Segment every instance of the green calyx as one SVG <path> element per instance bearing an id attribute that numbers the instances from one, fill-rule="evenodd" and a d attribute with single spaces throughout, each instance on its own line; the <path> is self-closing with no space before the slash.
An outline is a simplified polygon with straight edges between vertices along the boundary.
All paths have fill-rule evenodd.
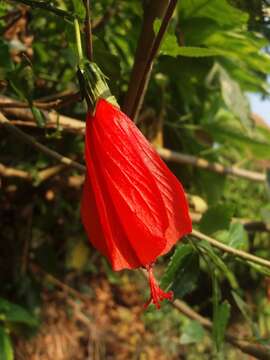
<path id="1" fill-rule="evenodd" d="M 106 77 L 99 68 L 96 63 L 87 61 L 82 62 L 78 68 L 78 72 L 77 72 L 81 90 L 82 93 L 87 102 L 89 110 L 93 113 L 95 109 L 96 104 L 99 98 L 105 99 L 114 105 L 119 107 L 115 97 L 111 94 L 110 90 L 106 81 Z"/>

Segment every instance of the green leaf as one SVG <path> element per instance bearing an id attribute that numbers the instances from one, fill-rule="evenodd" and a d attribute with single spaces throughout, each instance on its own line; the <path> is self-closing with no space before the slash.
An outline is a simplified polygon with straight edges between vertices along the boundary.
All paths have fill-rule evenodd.
<path id="1" fill-rule="evenodd" d="M 7 71 L 11 71 L 13 67 L 13 63 L 12 63 L 9 51 L 9 47 L 7 43 L 1 40 L 0 43 L 0 57 L 1 61 L 0 72 L 0 79 L 3 79 Z"/>
<path id="2" fill-rule="evenodd" d="M 208 57 L 220 55 L 220 53 L 218 50 L 205 47 L 193 47 L 181 46 L 177 43 L 176 36 L 172 34 L 167 34 L 161 46 L 160 52 L 162 55 L 166 55 L 176 57 L 176 56 L 193 57 L 197 58 L 198 57 Z"/>
<path id="3" fill-rule="evenodd" d="M 233 273 L 227 266 L 219 255 L 215 252 L 210 244 L 204 241 L 197 242 L 199 241 L 195 240 L 196 242 L 196 246 L 206 255 L 210 258 L 210 259 L 220 271 L 222 275 L 226 277 L 230 284 L 233 289 L 239 288 L 238 287 L 238 283 Z"/>
<path id="4" fill-rule="evenodd" d="M 83 2 L 84 1 L 78 0 L 72 0 L 73 6 L 75 11 L 75 15 L 82 20 L 84 19 L 85 15 L 85 8 Z"/>
<path id="5" fill-rule="evenodd" d="M 252 125 L 250 114 L 250 110 L 249 103 L 247 99 L 244 94 L 243 94 L 238 82 L 234 81 L 229 75 L 223 67 L 219 66 L 219 78 L 221 86 L 222 96 L 225 103 L 229 110 L 237 117 L 238 117 L 243 125 L 250 128 Z"/>
<path id="6" fill-rule="evenodd" d="M 248 20 L 248 14 L 243 12 L 229 4 L 229 2 L 225 0 L 184 0 L 180 2 L 179 10 L 179 14 L 181 19 L 200 18 L 208 18 L 213 20 L 218 23 L 222 26 L 227 27 L 240 26 L 240 24 L 246 24 Z M 198 29 L 195 30 L 198 31 Z"/>
<path id="7" fill-rule="evenodd" d="M 171 285 L 173 282 L 174 278 L 177 273 L 182 267 L 187 257 L 188 256 L 194 252 L 194 251 L 191 245 L 187 244 L 183 244 L 178 246 L 177 246 L 173 255 L 171 258 L 169 263 L 163 276 L 161 280 L 161 287 L 164 289 L 168 289 Z"/>
<path id="8" fill-rule="evenodd" d="M 0 325 L 0 360 L 13 360 L 14 358 L 13 350 L 11 341 L 10 337 L 3 326 Z"/>
<path id="9" fill-rule="evenodd" d="M 184 326 L 182 330 L 182 334 L 180 338 L 180 343 L 184 345 L 188 344 L 197 343 L 201 342 L 203 339 L 205 335 L 205 331 L 201 324 L 196 321 L 191 321 L 185 326 Z"/>
<path id="10" fill-rule="evenodd" d="M 121 68 L 119 58 L 115 55 L 110 52 L 106 46 L 104 42 L 94 36 L 94 41 L 93 45 L 96 63 L 98 64 L 102 72 L 106 75 L 108 84 L 113 94 L 117 96 L 119 91 L 117 86 L 121 77 Z"/>
<path id="11" fill-rule="evenodd" d="M 8 79 L 13 89 L 22 100 L 31 101 L 33 97 L 34 85 L 34 75 L 32 67 L 27 63 L 25 62 L 16 67 L 16 69 L 8 73 Z"/>
<path id="12" fill-rule="evenodd" d="M 244 300 L 241 297 L 234 289 L 231 293 L 235 302 L 237 306 L 244 318 L 250 326 L 254 333 L 256 332 L 256 328 L 253 320 L 252 315 L 248 306 Z"/>
<path id="13" fill-rule="evenodd" d="M 224 231 L 220 232 L 216 235 L 216 238 L 224 243 L 229 245 L 231 247 L 239 249 L 246 250 L 248 249 L 248 235 L 242 223 L 231 223 L 228 231 Z"/>
<path id="14" fill-rule="evenodd" d="M 178 270 L 175 275 L 171 288 L 173 290 L 175 298 L 181 298 L 192 291 L 195 288 L 199 274 L 199 257 L 198 253 L 194 251 L 184 257 L 181 267 Z"/>
<path id="15" fill-rule="evenodd" d="M 204 213 L 200 222 L 200 231 L 201 231 L 207 234 L 212 234 L 220 230 L 227 229 L 229 226 L 234 210 L 232 206 L 228 204 L 220 204 L 211 207 Z"/>
<path id="16" fill-rule="evenodd" d="M 215 139 L 215 140 L 221 144 L 225 144 L 236 147 L 248 156 L 255 158 L 262 159 L 269 159 L 270 147 L 270 142 L 264 141 L 257 139 L 254 135 L 253 137 L 246 135 L 239 129 L 233 128 L 232 126 L 223 124 L 222 125 L 217 123 L 213 123 L 211 124 L 207 124 L 203 125 L 204 129 L 208 131 Z"/>
<path id="17" fill-rule="evenodd" d="M 221 198 L 223 194 L 226 183 L 226 177 L 223 175 L 214 173 L 207 171 L 202 170 L 198 170 L 195 172 L 199 175 L 195 177 L 198 182 L 198 184 L 202 193 L 206 198 L 207 202 L 209 205 L 213 205 L 217 203 Z"/>
<path id="18" fill-rule="evenodd" d="M 47 120 L 43 112 L 37 108 L 33 106 L 32 108 L 31 106 L 31 111 L 35 119 L 38 126 L 40 127 L 44 127 L 46 124 Z"/>
<path id="19" fill-rule="evenodd" d="M 268 167 L 266 170 L 266 183 L 268 192 L 270 195 L 270 170 Z"/>
<path id="20" fill-rule="evenodd" d="M 266 267 L 256 264 L 250 261 L 247 261 L 247 264 L 253 269 L 257 272 L 267 276 L 270 277 L 270 269 Z"/>
<path id="21" fill-rule="evenodd" d="M 263 220 L 265 222 L 269 225 L 270 225 L 270 203 L 267 204 L 261 208 L 260 212 Z"/>
<path id="22" fill-rule="evenodd" d="M 33 327 L 37 326 L 38 324 L 36 318 L 32 316 L 29 312 L 22 307 L 16 304 L 14 304 L 10 302 L 5 299 L 0 297 L 0 315 L 2 320 L 11 322 L 20 323 Z"/>
<path id="23" fill-rule="evenodd" d="M 229 320 L 231 307 L 229 303 L 225 301 L 221 304 L 219 304 L 214 312 L 213 323 L 213 335 L 218 351 L 219 351 L 223 342 L 226 329 Z"/>
<path id="24" fill-rule="evenodd" d="M 231 247 L 239 249 L 247 249 L 248 245 L 248 235 L 242 223 L 233 223 L 230 225 L 229 234 L 229 241 L 228 245 Z"/>

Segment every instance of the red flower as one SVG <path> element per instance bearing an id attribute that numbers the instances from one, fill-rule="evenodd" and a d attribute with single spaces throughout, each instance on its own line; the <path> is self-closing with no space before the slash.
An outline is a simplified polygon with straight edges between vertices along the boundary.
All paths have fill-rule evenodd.
<path id="1" fill-rule="evenodd" d="M 148 270 L 151 294 L 150 299 L 146 306 L 152 301 L 159 309 L 159 302 L 166 298 L 172 299 L 172 293 L 164 293 L 158 286 L 153 276 L 152 265 L 158 256 L 166 254 L 181 237 L 191 232 L 192 226 L 188 211 L 188 207 L 184 192 L 180 183 L 167 167 L 154 149 L 130 119 L 116 107 L 103 99 L 99 99 L 94 116 L 88 114 L 86 122 L 85 153 L 87 172 L 83 192 L 81 206 L 81 215 L 84 226 L 91 242 L 110 262 L 114 270 L 130 269 L 144 267 Z"/>

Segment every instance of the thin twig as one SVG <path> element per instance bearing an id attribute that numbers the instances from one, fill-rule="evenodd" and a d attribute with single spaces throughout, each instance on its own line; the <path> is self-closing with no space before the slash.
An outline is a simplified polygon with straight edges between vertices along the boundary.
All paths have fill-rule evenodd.
<path id="1" fill-rule="evenodd" d="M 242 259 L 247 261 L 251 261 L 252 262 L 270 269 L 270 261 L 266 259 L 259 257 L 256 256 L 244 251 L 240 250 L 237 249 L 224 244 L 217 240 L 198 231 L 193 229 L 192 231 L 192 235 L 196 238 L 200 240 L 204 240 L 211 244 L 213 246 L 224 252 L 234 255 L 234 256 Z"/>
<path id="2" fill-rule="evenodd" d="M 23 170 L 13 168 L 5 166 L 5 165 L 0 163 L 0 176 L 5 177 L 14 177 L 30 181 L 32 180 L 32 178 L 31 174 Z"/>
<path id="3" fill-rule="evenodd" d="M 63 164 L 74 167 L 75 168 L 80 171 L 85 172 L 85 166 L 82 165 L 77 162 L 66 157 L 61 155 L 55 151 L 52 150 L 37 141 L 31 136 L 25 133 L 10 123 L 8 119 L 1 113 L 0 114 L 0 124 L 2 124 L 7 130 L 11 132 L 15 135 L 20 138 L 25 142 L 36 148 L 51 157 L 55 159 Z"/>
<path id="4" fill-rule="evenodd" d="M 119 4 L 120 3 L 116 2 L 112 4 L 105 10 L 105 11 L 102 17 L 93 22 L 92 29 L 94 33 L 99 31 L 103 29 L 105 26 L 110 20 L 117 12 L 119 9 Z"/>
<path id="5" fill-rule="evenodd" d="M 157 150 L 159 154 L 164 160 L 178 163 L 182 163 L 187 164 L 203 169 L 221 174 L 225 174 L 243 178 L 248 179 L 253 181 L 264 182 L 266 181 L 266 176 L 265 174 L 247 170 L 235 167 L 226 167 L 218 163 L 209 162 L 205 159 L 190 155 L 177 152 L 164 148 L 158 148 Z"/>
<path id="6" fill-rule="evenodd" d="M 53 111 L 48 112 L 44 111 L 43 113 L 46 119 L 46 127 L 55 127 L 59 126 L 64 128 L 65 130 L 73 132 L 78 133 L 84 134 L 85 123 L 79 120 L 62 115 L 59 114 Z M 36 122 L 32 113 L 28 108 L 21 108 L 5 107 L 14 102 L 14 100 L 4 96 L 0 96 L 0 104 L 1 104 L 0 108 L 2 112 L 6 115 L 20 119 L 19 122 L 22 119 L 28 120 L 33 122 L 34 126 Z M 76 94 L 68 94 L 71 96 L 70 97 Z M 53 100 L 54 102 L 58 100 Z"/>
<path id="7" fill-rule="evenodd" d="M 46 271 L 36 264 L 32 263 L 31 264 L 31 268 L 33 272 L 38 272 L 42 274 L 42 275 L 46 277 L 46 280 L 60 288 L 67 293 L 68 293 L 76 298 L 77 298 L 84 302 L 89 300 L 90 298 L 85 294 L 80 293 L 80 292 L 75 289 L 64 283 L 60 280 L 55 277 L 51 274 L 46 272 Z"/>
<path id="8" fill-rule="evenodd" d="M 90 4 L 90 0 L 84 0 L 85 10 L 86 10 L 85 21 L 86 42 L 86 51 L 87 57 L 90 62 L 93 62 L 93 47 L 92 34 L 91 17 Z"/>
<path id="9" fill-rule="evenodd" d="M 58 16 L 63 17 L 67 19 L 72 20 L 74 19 L 74 15 L 71 13 L 61 9 L 55 7 L 51 5 L 50 4 L 49 2 L 45 1 L 25 0 L 11 0 L 15 2 L 24 4 L 29 6 L 34 9 L 37 8 L 39 8 L 50 12 L 53 13 Z"/>
<path id="10" fill-rule="evenodd" d="M 33 106 L 37 107 L 37 108 L 45 110 L 54 109 L 58 109 L 62 107 L 67 106 L 71 104 L 80 100 L 81 96 L 80 92 L 75 92 L 77 93 L 73 93 L 65 95 L 60 98 L 60 96 L 58 99 L 46 102 L 38 101 L 33 101 Z M 22 102 L 14 100 L 15 101 L 9 101 L 9 102 L 0 98 L 0 108 L 4 109 L 9 108 L 29 108 L 29 104 L 27 103 Z"/>
<path id="11" fill-rule="evenodd" d="M 8 178 L 17 178 L 32 182 L 34 180 L 36 180 L 39 185 L 50 178 L 56 175 L 63 170 L 67 168 L 67 166 L 62 164 L 57 165 L 49 167 L 45 169 L 41 170 L 34 176 L 29 172 L 22 170 L 10 167 L 5 166 L 4 164 L 0 163 L 0 176 Z"/>

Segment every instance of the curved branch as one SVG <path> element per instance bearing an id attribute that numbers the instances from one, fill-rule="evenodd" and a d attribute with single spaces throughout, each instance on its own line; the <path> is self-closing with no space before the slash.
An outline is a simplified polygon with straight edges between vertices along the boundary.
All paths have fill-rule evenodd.
<path id="1" fill-rule="evenodd" d="M 55 159 L 61 163 L 65 165 L 71 166 L 75 168 L 80 171 L 85 172 L 86 168 L 82 165 L 77 162 L 58 153 L 57 152 L 50 149 L 46 146 L 42 144 L 37 141 L 31 136 L 25 133 L 10 123 L 8 119 L 1 113 L 0 114 L 0 124 L 4 126 L 7 130 L 11 132 L 15 135 L 20 138 L 25 142 L 41 151 L 51 157 Z"/>

